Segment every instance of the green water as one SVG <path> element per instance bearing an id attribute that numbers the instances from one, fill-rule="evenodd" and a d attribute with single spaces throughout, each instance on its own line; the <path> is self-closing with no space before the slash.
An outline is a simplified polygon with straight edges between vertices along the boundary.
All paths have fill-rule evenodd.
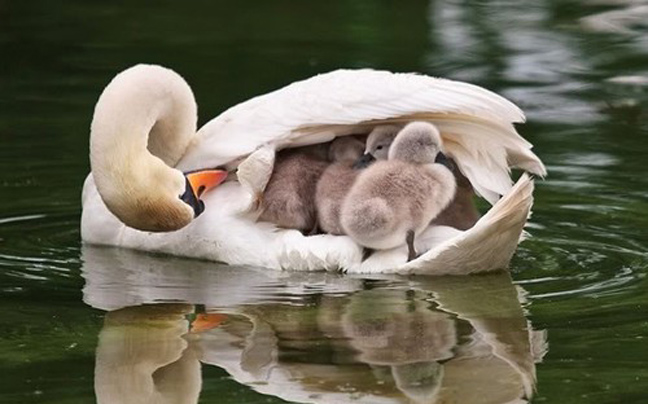
<path id="1" fill-rule="evenodd" d="M 648 256 L 648 167 L 648 14 L 636 3 L 567 0 L 477 2 L 347 1 L 156 2 L 0 1 L 0 375 L 0 403 L 168 402 L 172 403 L 372 402 L 505 403 L 529 393 L 537 374 L 533 403 L 648 403 Z M 537 184 L 530 240 L 521 245 L 508 275 L 453 278 L 363 278 L 321 274 L 295 274 L 240 268 L 110 249 L 81 247 L 79 229 L 81 184 L 88 171 L 88 130 L 95 101 L 114 73 L 139 62 L 158 63 L 179 71 L 195 90 L 202 124 L 235 103 L 302 78 L 341 67 L 370 67 L 419 72 L 474 82 L 507 96 L 525 109 L 529 122 L 519 128 L 548 166 L 550 177 Z M 201 312 L 210 312 L 214 327 L 206 331 L 187 333 L 188 324 Z"/>

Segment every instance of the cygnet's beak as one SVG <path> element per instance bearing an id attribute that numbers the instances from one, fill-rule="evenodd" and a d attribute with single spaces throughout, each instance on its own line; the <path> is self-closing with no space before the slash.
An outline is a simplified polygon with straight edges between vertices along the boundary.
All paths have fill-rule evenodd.
<path id="1" fill-rule="evenodd" d="M 194 217 L 198 217 L 204 210 L 204 204 L 199 198 L 206 192 L 222 183 L 227 177 L 227 171 L 218 169 L 211 169 L 207 170 L 200 170 L 191 172 L 185 174 L 186 182 L 185 192 L 180 197 L 183 201 L 191 206 L 194 211 Z"/>
<path id="2" fill-rule="evenodd" d="M 356 161 L 353 166 L 354 169 L 363 169 L 369 166 L 372 162 L 376 160 L 374 156 L 369 153 L 366 153 L 357 160 Z"/>

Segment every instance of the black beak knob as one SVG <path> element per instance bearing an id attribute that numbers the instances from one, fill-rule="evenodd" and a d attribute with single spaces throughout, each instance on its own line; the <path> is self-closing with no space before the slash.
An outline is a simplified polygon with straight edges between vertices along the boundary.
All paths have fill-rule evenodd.
<path id="1" fill-rule="evenodd" d="M 198 198 L 190 183 L 188 179 L 186 179 L 186 185 L 185 192 L 179 196 L 181 200 L 188 204 L 194 211 L 194 218 L 198 217 L 204 210 L 204 202 Z"/>
<path id="2" fill-rule="evenodd" d="M 369 166 L 372 162 L 376 160 L 371 154 L 367 153 L 362 156 L 354 163 L 353 168 L 356 169 L 363 169 Z"/>

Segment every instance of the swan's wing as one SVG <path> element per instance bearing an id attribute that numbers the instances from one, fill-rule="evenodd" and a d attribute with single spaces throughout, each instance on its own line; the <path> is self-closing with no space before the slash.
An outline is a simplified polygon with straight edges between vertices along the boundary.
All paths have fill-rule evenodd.
<path id="1" fill-rule="evenodd" d="M 367 132 L 377 124 L 418 119 L 433 122 L 439 127 L 445 142 L 445 151 L 455 159 L 463 173 L 469 178 L 478 193 L 493 203 L 511 188 L 509 167 L 519 167 L 542 176 L 546 173 L 542 162 L 530 150 L 532 146 L 517 133 L 512 124 L 525 121 L 524 115 L 520 109 L 504 98 L 480 87 L 466 83 L 414 74 L 367 70 L 339 70 L 297 82 L 274 92 L 254 98 L 231 108 L 201 128 L 198 135 L 178 166 L 184 170 L 211 167 L 227 163 L 250 153 L 265 144 L 272 144 L 278 148 L 324 142 L 341 135 Z"/>
<path id="2" fill-rule="evenodd" d="M 416 239 L 416 249 L 427 252 L 410 262 L 406 262 L 407 250 L 405 246 L 389 250 L 377 251 L 369 258 L 356 265 L 349 267 L 348 273 L 397 273 L 403 275 L 417 274 L 422 275 L 463 275 L 488 272 L 505 269 L 508 265 L 519 243 L 533 203 L 534 181 L 525 173 L 510 191 L 502 198 L 469 230 L 461 231 L 445 226 L 432 226 Z"/>
<path id="3" fill-rule="evenodd" d="M 503 269 L 507 267 L 516 249 L 532 207 L 534 183 L 528 175 L 524 174 L 510 191 L 477 222 L 471 229 L 435 247 L 416 259 L 398 268 L 396 272 L 400 274 L 459 275 L 481 272 L 486 272 Z"/>

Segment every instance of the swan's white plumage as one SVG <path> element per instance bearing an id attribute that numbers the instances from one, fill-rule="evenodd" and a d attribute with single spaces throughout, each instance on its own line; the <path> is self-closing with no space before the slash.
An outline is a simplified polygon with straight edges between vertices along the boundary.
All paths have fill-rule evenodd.
<path id="1" fill-rule="evenodd" d="M 175 168 L 184 171 L 226 165 L 231 168 L 239 166 L 238 181 L 229 182 L 204 195 L 205 212 L 181 230 L 168 233 L 146 233 L 127 227 L 108 211 L 94 184 L 93 173 L 87 178 L 83 191 L 82 238 L 86 243 L 103 244 L 246 265 L 293 270 L 346 270 L 350 272 L 388 272 L 425 274 L 482 272 L 505 267 L 516 247 L 532 203 L 533 182 L 525 176 L 511 189 L 510 166 L 517 166 L 540 175 L 546 174 L 543 164 L 531 151 L 531 145 L 516 133 L 513 123 L 525 120 L 522 112 L 506 99 L 474 85 L 413 74 L 399 74 L 369 70 L 340 70 L 296 83 L 233 107 L 205 125 L 191 141 L 186 152 Z M 267 223 L 257 223 L 253 207 L 271 174 L 275 149 L 325 142 L 337 136 L 367 131 L 377 124 L 388 122 L 404 122 L 414 119 L 434 122 L 441 131 L 447 154 L 451 155 L 479 193 L 496 206 L 471 229 L 462 233 L 432 227 L 423 257 L 405 264 L 406 253 L 397 249 L 383 252 L 362 263 L 362 249 L 348 237 L 325 235 L 306 237 L 297 231 L 278 229 Z M 159 68 L 141 65 L 128 70 L 132 74 L 155 75 Z M 386 254 L 382 263 L 375 264 L 380 254 Z"/>
<path id="2" fill-rule="evenodd" d="M 201 128 L 195 141 L 179 164 L 179 168 L 187 170 L 220 165 L 252 152 L 261 145 L 271 143 L 278 148 L 329 141 L 336 136 L 357 133 L 383 121 L 427 120 L 436 124 L 441 131 L 444 143 L 448 137 L 455 146 L 448 150 L 478 192 L 492 204 L 511 187 L 509 164 L 517 165 L 538 175 L 544 176 L 546 172 L 542 163 L 530 150 L 532 145 L 517 133 L 513 124 L 524 122 L 524 114 L 518 107 L 501 96 L 477 86 L 466 83 L 414 74 L 365 70 L 339 70 L 294 83 L 285 87 L 234 106 Z"/>
<path id="3" fill-rule="evenodd" d="M 276 229 L 272 224 L 255 222 L 254 216 L 240 211 L 249 201 L 249 194 L 237 183 L 226 183 L 205 197 L 206 212 L 185 228 L 171 233 L 146 233 L 127 227 L 106 210 L 89 176 L 84 189 L 84 207 L 82 221 L 82 236 L 84 241 L 95 244 L 105 244 L 154 252 L 159 252 L 236 264 L 291 270 L 345 270 L 350 273 L 388 273 L 433 275 L 479 273 L 505 268 L 517 246 L 532 205 L 533 181 L 525 174 L 508 194 L 497 203 L 474 227 L 464 232 L 443 226 L 433 226 L 417 240 L 417 251 L 428 251 L 416 260 L 407 263 L 407 248 L 379 251 L 362 263 L 362 248 L 346 236 L 321 235 L 308 237 L 295 230 Z"/>

